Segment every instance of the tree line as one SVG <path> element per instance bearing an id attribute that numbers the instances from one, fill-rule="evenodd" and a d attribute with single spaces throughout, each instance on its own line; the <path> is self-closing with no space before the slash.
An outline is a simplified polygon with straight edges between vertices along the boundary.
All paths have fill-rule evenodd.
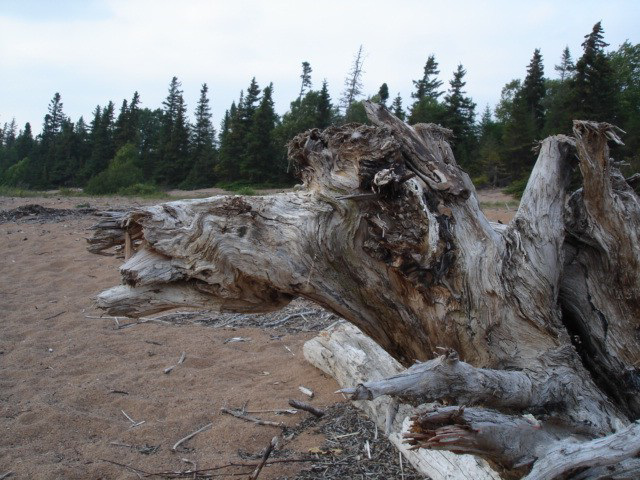
<path id="1" fill-rule="evenodd" d="M 311 64 L 303 61 L 299 93 L 282 116 L 276 115 L 273 99 L 273 83 L 261 88 L 254 77 L 225 113 L 219 131 L 213 126 L 208 85 L 203 83 L 193 117 L 189 119 L 181 85 L 177 77 L 173 77 L 161 108 L 143 108 L 137 91 L 130 100 L 123 100 L 117 115 L 114 103 L 96 106 L 88 125 L 82 116 L 75 123 L 64 114 L 62 98 L 57 92 L 49 104 L 40 135 L 35 136 L 29 123 L 19 130 L 14 120 L 4 124 L 0 132 L 0 184 L 26 188 L 83 187 L 90 193 L 140 193 L 157 188 L 200 188 L 215 185 L 285 185 L 294 182 L 286 157 L 286 144 L 295 135 L 306 130 L 353 122 L 367 123 L 362 82 L 364 55 L 360 46 L 345 80 L 344 90 L 336 105 L 330 97 L 326 79 L 318 90 L 313 88 Z M 535 49 L 523 79 L 515 79 L 504 85 L 498 104 L 492 109 L 487 105 L 477 121 L 476 103 L 465 92 L 465 67 L 459 64 L 445 90 L 435 55 L 428 55 L 421 78 L 413 81 L 413 91 L 405 109 L 400 93 L 391 101 L 388 86 L 385 82 L 368 99 L 385 105 L 397 116 L 411 124 L 434 122 L 449 128 L 453 134 L 452 144 L 457 161 L 473 176 L 476 185 L 511 186 L 514 191 L 523 188 L 535 160 L 532 148 L 538 140 L 555 133 L 570 133 L 572 119 L 587 119 L 614 123 L 627 132 L 624 137 L 626 145 L 613 152 L 636 172 L 640 164 L 640 44 L 623 43 L 617 50 L 607 51 L 602 25 L 599 21 L 584 39 L 581 56 L 575 62 L 567 46 L 562 53 L 553 78 L 545 76 L 542 53 Z"/>

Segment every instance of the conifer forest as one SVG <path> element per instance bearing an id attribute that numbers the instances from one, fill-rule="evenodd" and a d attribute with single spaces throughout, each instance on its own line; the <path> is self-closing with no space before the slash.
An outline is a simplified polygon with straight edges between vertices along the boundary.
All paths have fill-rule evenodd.
<path id="1" fill-rule="evenodd" d="M 627 42 L 614 49 L 607 43 L 603 27 L 599 21 L 582 42 L 582 52 L 543 52 L 536 48 L 529 61 L 523 59 L 522 76 L 503 85 L 498 105 L 479 107 L 466 92 L 465 67 L 460 63 L 447 82 L 434 54 L 427 57 L 420 78 L 406 80 L 414 85 L 411 99 L 392 94 L 395 86 L 382 83 L 377 92 L 364 92 L 362 83 L 364 56 L 362 47 L 356 52 L 340 98 L 330 98 L 328 82 L 313 79 L 312 65 L 302 61 L 299 93 L 281 117 L 274 109 L 273 84 L 261 84 L 253 77 L 226 111 L 220 126 L 213 125 L 210 102 L 215 100 L 215 88 L 203 83 L 198 101 L 191 113 L 185 104 L 180 79 L 172 77 L 165 100 L 159 108 L 142 107 L 143 93 L 133 92 L 131 98 L 94 107 L 90 118 L 70 119 L 65 113 L 62 93 L 54 93 L 37 136 L 31 123 L 19 126 L 14 120 L 4 122 L 0 130 L 0 185 L 34 189 L 81 187 L 88 193 L 101 194 L 162 188 L 196 189 L 218 185 L 293 185 L 294 176 L 287 159 L 287 143 L 297 134 L 310 129 L 350 123 L 368 123 L 363 102 L 366 98 L 382 105 L 409 124 L 436 123 L 452 130 L 454 156 L 477 185 L 505 188 L 516 194 L 523 190 L 535 161 L 534 145 L 550 134 L 570 133 L 573 118 L 612 123 L 626 132 L 622 137 L 625 145 L 616 147 L 612 156 L 622 162 L 623 173 L 634 173 L 640 164 L 640 45 Z"/>

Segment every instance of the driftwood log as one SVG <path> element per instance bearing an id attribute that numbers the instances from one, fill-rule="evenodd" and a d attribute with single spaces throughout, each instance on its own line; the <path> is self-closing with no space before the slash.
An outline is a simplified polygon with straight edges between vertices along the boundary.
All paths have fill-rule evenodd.
<path id="1" fill-rule="evenodd" d="M 437 401 L 442 406 L 414 417 L 408 440 L 414 447 L 477 454 L 505 476 L 535 478 L 631 478 L 640 476 L 638 418 L 640 414 L 640 296 L 640 199 L 609 158 L 608 141 L 620 142 L 614 126 L 586 121 L 574 121 L 574 136 L 552 136 L 541 142 L 539 156 L 514 220 L 507 226 L 492 225 L 481 212 L 470 177 L 456 165 L 448 140 L 451 132 L 437 125 L 407 125 L 376 104 L 365 105 L 373 126 L 351 124 L 299 134 L 289 145 L 289 155 L 303 183 L 295 192 L 259 197 L 223 196 L 145 207 L 109 217 L 98 225 L 89 249 L 97 253 L 122 244 L 128 257 L 121 269 L 124 284 L 99 294 L 98 304 L 114 315 L 140 316 L 176 307 L 217 307 L 224 311 L 261 312 L 278 309 L 299 295 L 314 301 L 357 326 L 407 369 L 401 374 L 344 389 L 355 398 L 370 400 L 386 394 L 414 404 Z M 571 194 L 569 187 L 574 167 L 579 167 L 583 187 Z"/>

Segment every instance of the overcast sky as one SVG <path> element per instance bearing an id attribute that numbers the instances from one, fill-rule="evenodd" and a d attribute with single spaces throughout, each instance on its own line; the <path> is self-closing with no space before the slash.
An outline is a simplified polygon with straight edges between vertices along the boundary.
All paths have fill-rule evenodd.
<path id="1" fill-rule="evenodd" d="M 435 53 L 446 87 L 458 62 L 466 68 L 467 91 L 481 109 L 497 102 L 503 84 L 514 78 L 523 78 L 534 48 L 541 48 L 547 76 L 553 76 L 563 48 L 568 45 L 575 59 L 580 56 L 583 37 L 601 19 L 610 48 L 616 48 L 626 40 L 640 44 L 640 1 L 528 1 L 326 0 L 318 1 L 296 0 L 0 0 L 0 125 L 14 117 L 21 128 L 28 120 L 39 133 L 46 109 L 55 91 L 61 94 L 65 113 L 75 121 L 81 114 L 89 122 L 93 108 L 113 100 L 117 108 L 138 89 L 144 107 L 158 108 L 166 95 L 170 78 L 176 74 L 181 82 L 191 117 L 202 83 L 208 83 L 216 127 L 227 108 L 254 75 L 261 87 L 273 82 L 277 112 L 284 113 L 297 94 L 302 60 L 312 63 L 314 89 L 326 78 L 334 101 L 339 98 L 346 76 L 360 43 L 365 49 L 363 86 L 366 94 L 373 95 L 384 81 L 388 84 L 392 99 L 399 91 L 406 106 L 411 97 L 412 80 L 420 78 L 428 54 Z"/>

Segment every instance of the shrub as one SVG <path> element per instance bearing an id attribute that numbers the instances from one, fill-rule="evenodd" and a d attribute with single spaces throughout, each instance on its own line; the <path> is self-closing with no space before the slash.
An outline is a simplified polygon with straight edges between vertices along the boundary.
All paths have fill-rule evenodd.
<path id="1" fill-rule="evenodd" d="M 127 144 L 118 150 L 115 157 L 110 163 L 107 169 L 92 177 L 87 184 L 84 190 L 90 194 L 105 194 L 116 193 L 123 189 L 135 184 L 140 184 L 143 180 L 143 173 L 141 169 L 135 165 L 137 158 L 137 153 L 135 147 L 131 144 Z"/>
<path id="2" fill-rule="evenodd" d="M 514 196 L 517 198 L 521 198 L 528 182 L 528 177 L 517 180 L 515 180 L 504 189 L 503 192 Z"/>
<path id="3" fill-rule="evenodd" d="M 118 194 L 126 196 L 158 196 L 162 194 L 158 187 L 154 185 L 145 183 L 138 183 L 125 187 L 118 189 Z"/>
<path id="4" fill-rule="evenodd" d="M 489 179 L 487 175 L 482 175 L 472 178 L 472 182 L 477 189 L 485 188 L 489 186 L 490 184 Z"/>

